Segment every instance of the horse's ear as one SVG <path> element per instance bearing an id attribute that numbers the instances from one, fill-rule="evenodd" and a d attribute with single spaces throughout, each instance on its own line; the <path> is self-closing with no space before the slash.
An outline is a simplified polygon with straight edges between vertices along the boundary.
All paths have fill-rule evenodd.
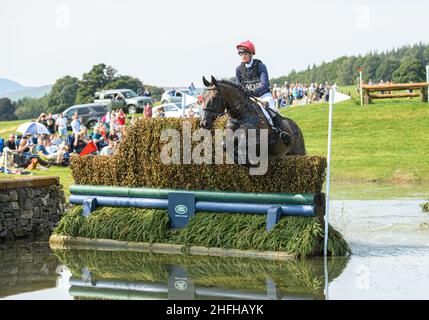
<path id="1" fill-rule="evenodd" d="M 206 87 L 210 87 L 211 86 L 211 82 L 210 84 L 207 79 L 203 76 L 203 83 Z"/>
<path id="2" fill-rule="evenodd" d="M 211 80 L 213 85 L 215 85 L 218 89 L 219 87 L 219 85 L 216 79 L 212 76 L 211 75 Z"/>

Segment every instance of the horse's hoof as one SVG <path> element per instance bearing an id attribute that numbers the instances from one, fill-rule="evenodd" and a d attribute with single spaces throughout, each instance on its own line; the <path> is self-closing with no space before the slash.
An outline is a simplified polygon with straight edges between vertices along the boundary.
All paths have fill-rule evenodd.
<path id="1" fill-rule="evenodd" d="M 282 141 L 286 146 L 290 146 L 291 145 L 293 140 L 291 136 L 286 132 L 284 132 L 284 131 L 280 133 L 280 137 Z"/>

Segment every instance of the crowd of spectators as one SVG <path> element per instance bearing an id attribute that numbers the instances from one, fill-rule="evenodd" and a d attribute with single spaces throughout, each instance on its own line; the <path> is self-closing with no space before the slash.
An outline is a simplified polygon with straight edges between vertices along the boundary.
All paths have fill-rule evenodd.
<path id="1" fill-rule="evenodd" d="M 121 110 L 111 112 L 107 112 L 102 118 L 100 118 L 90 134 L 87 127 L 82 125 L 82 121 L 75 112 L 71 119 L 68 119 L 61 114 L 54 120 L 51 114 L 42 113 L 36 121 L 44 125 L 48 130 L 50 134 L 31 134 L 19 135 L 11 134 L 8 138 L 4 139 L 0 138 L 0 167 L 3 167 L 5 160 L 8 162 L 8 168 L 15 168 L 33 169 L 35 168 L 46 169 L 52 166 L 68 166 L 70 162 L 70 158 L 72 154 L 81 154 L 90 143 L 93 148 L 87 148 L 90 152 L 89 153 L 109 156 L 116 153 L 120 142 L 126 137 L 126 127 L 127 119 L 125 113 Z M 9 148 L 8 159 L 3 159 L 5 155 L 4 148 Z"/>
<path id="2" fill-rule="evenodd" d="M 315 82 L 308 85 L 304 84 L 298 82 L 289 84 L 287 80 L 281 87 L 276 84 L 275 83 L 272 89 L 272 94 L 278 108 L 316 103 L 324 101 L 329 101 L 329 90 L 333 87 L 339 88 L 336 83 L 331 85 L 327 82 L 318 84 L 320 83 Z"/>

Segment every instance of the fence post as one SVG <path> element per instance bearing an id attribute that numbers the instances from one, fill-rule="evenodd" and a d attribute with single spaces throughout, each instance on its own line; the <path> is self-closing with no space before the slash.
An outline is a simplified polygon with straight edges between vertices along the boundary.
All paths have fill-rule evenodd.
<path id="1" fill-rule="evenodd" d="M 426 82 L 428 83 L 428 87 L 426 92 L 427 96 L 427 101 L 429 104 L 429 65 L 427 65 L 426 68 L 426 80 L 427 78 Z"/>
<path id="2" fill-rule="evenodd" d="M 360 89 L 360 96 L 361 106 L 363 106 L 363 91 L 362 87 L 363 83 L 362 76 L 362 70 L 360 70 L 359 73 Z"/>
<path id="3" fill-rule="evenodd" d="M 8 174 L 7 169 L 8 153 L 9 150 L 12 150 L 7 147 L 3 149 L 4 163 L 4 174 Z"/>

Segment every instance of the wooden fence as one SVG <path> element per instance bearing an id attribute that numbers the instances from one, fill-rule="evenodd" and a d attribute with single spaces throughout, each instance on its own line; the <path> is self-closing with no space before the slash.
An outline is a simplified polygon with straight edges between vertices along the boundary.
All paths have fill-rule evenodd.
<path id="1" fill-rule="evenodd" d="M 427 101 L 428 93 L 428 83 L 409 83 L 405 84 L 393 84 L 371 85 L 362 85 L 363 90 L 364 104 L 370 104 L 373 99 L 382 99 L 403 98 L 407 98 L 420 97 L 423 102 Z M 392 93 L 392 91 L 406 91 L 407 92 L 402 92 Z M 414 90 L 418 90 L 418 92 L 414 92 Z M 379 93 L 373 93 L 375 92 L 381 92 Z"/>

